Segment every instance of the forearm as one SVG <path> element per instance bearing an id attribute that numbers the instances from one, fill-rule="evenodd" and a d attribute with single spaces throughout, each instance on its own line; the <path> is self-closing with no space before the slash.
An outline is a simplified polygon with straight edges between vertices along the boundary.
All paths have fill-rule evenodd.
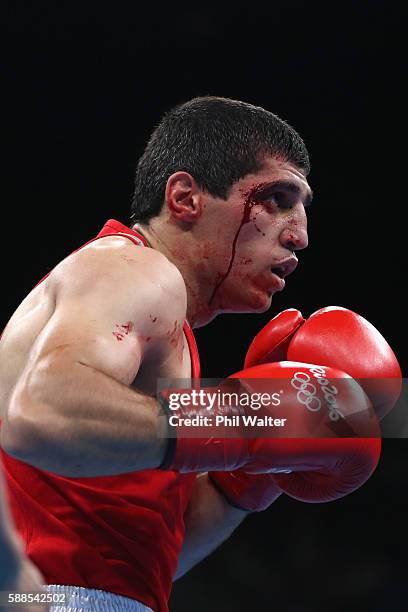
<path id="1" fill-rule="evenodd" d="M 167 447 L 166 432 L 166 420 L 156 400 L 125 385 L 89 366 L 76 362 L 70 364 L 64 363 L 54 363 L 46 369 L 31 374 L 14 394 L 8 415 L 2 426 L 2 442 L 6 451 L 18 458 L 39 468 L 52 471 L 65 476 L 78 477 L 110 475 L 158 467 L 162 461 Z"/>
<path id="2" fill-rule="evenodd" d="M 207 473 L 198 475 L 193 492 L 185 517 L 186 531 L 177 569 L 174 580 L 179 578 L 218 547 L 222 542 L 226 540 L 249 513 L 233 507 L 226 500 L 215 488 L 209 480 Z"/>

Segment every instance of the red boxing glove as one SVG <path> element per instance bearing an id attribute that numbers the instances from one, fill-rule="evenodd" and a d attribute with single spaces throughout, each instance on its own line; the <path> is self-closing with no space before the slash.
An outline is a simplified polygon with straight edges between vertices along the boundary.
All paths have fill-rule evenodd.
<path id="1" fill-rule="evenodd" d="M 381 418 L 389 412 L 399 397 L 401 386 L 401 371 L 395 355 L 385 340 L 373 326 L 361 316 L 349 310 L 339 307 L 329 307 L 318 310 L 306 322 L 299 310 L 287 309 L 273 318 L 258 334 L 250 346 L 245 361 L 245 367 L 285 359 L 303 360 L 315 363 L 324 363 L 344 370 L 356 377 L 363 377 L 359 381 L 373 402 L 377 415 Z M 275 477 L 286 491 L 287 478 L 285 475 Z M 228 474 L 224 485 L 228 491 Z M 261 481 L 258 486 L 264 486 Z"/>
<path id="2" fill-rule="evenodd" d="M 316 311 L 307 322 L 298 310 L 288 309 L 277 315 L 261 330 L 250 346 L 245 362 L 245 367 L 288 359 L 292 360 L 326 364 L 343 370 L 356 377 L 363 377 L 359 381 L 372 400 L 378 415 L 382 417 L 393 407 L 400 393 L 401 383 L 401 372 L 395 356 L 388 344 L 375 328 L 362 317 L 352 311 L 339 307 L 329 307 Z M 261 475 L 246 475 L 240 471 L 210 474 L 210 478 L 233 504 L 248 510 L 262 510 L 276 499 L 276 488 L 273 483 L 275 478 Z M 276 478 L 284 486 L 288 478 L 284 475 Z"/>
<path id="3" fill-rule="evenodd" d="M 248 512 L 255 512 L 262 511 L 268 508 L 283 492 L 275 480 L 275 474 L 248 474 L 242 468 L 234 471 L 218 472 L 209 472 L 208 476 L 215 487 L 226 499 L 230 504 L 238 509 Z"/>
<path id="4" fill-rule="evenodd" d="M 361 316 L 348 309 L 333 306 L 320 309 L 312 314 L 308 320 L 304 319 L 299 311 L 294 309 L 285 310 L 272 319 L 257 335 L 249 347 L 245 361 L 245 368 L 258 364 L 283 360 L 289 360 L 328 365 L 346 372 L 358 380 L 371 400 L 379 418 L 383 418 L 394 406 L 401 392 L 401 370 L 395 355 L 386 341 L 374 326 Z"/>
<path id="5" fill-rule="evenodd" d="M 222 472 L 210 472 L 209 477 L 215 486 L 224 496 L 231 505 L 245 511 L 252 512 L 265 510 L 282 494 L 282 490 L 278 487 L 274 474 L 248 474 L 242 470 Z M 304 320 L 300 312 L 293 309 L 288 309 L 273 319 L 274 325 L 270 323 L 262 342 L 252 344 L 251 360 L 247 359 L 245 367 L 268 362 L 277 362 L 285 360 L 287 356 L 287 347 L 293 334 L 298 327 L 303 324 Z M 273 354 L 271 350 L 265 352 L 265 346 L 274 347 Z M 267 358 L 263 360 L 266 352 Z"/>
<path id="6" fill-rule="evenodd" d="M 236 424 L 227 432 L 234 438 L 220 437 L 220 428 L 202 428 L 198 439 L 183 423 L 183 419 L 208 415 L 207 409 L 181 405 L 177 412 L 177 442 L 172 459 L 166 467 L 184 472 L 215 470 L 225 471 L 240 468 L 249 473 L 275 473 L 275 480 L 283 490 L 304 501 L 328 501 L 346 495 L 360 486 L 367 480 L 377 465 L 380 449 L 379 428 L 370 403 L 360 386 L 347 375 L 331 368 L 291 362 L 258 366 L 235 374 L 250 396 L 258 392 L 279 394 L 281 399 L 278 416 L 276 407 L 265 406 L 255 414 L 261 419 L 261 428 L 247 428 L 244 417 L 256 418 L 252 409 L 235 405 L 230 408 L 216 405 L 211 414 L 212 418 L 230 416 L 236 416 Z M 277 472 L 292 471 L 285 475 L 288 480 L 282 488 Z M 308 381 L 309 399 L 302 397 L 304 381 Z M 277 421 L 285 421 L 285 427 L 275 426 Z M 335 386 L 328 381 L 335 378 Z M 267 422 L 267 418 L 274 419 L 274 423 Z M 260 437 L 254 437 L 255 429 Z"/>

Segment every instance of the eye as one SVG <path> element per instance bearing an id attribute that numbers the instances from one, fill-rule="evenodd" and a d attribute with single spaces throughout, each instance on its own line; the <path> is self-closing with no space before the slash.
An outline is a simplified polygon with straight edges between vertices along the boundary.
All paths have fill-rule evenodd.
<path id="1" fill-rule="evenodd" d="M 262 198 L 264 201 L 268 201 L 277 205 L 281 209 L 288 209 L 292 208 L 293 204 L 291 199 L 286 192 L 282 191 L 276 191 L 266 195 Z"/>

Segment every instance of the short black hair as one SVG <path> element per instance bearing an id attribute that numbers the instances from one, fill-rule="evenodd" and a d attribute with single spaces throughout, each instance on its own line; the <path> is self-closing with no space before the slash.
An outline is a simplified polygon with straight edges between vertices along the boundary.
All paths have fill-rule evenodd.
<path id="1" fill-rule="evenodd" d="M 230 188 L 236 181 L 250 173 L 255 173 L 261 169 L 263 159 L 267 156 L 279 156 L 297 166 L 307 174 L 310 170 L 309 156 L 302 138 L 289 124 L 264 108 L 244 102 L 220 97 L 207 96 L 195 98 L 168 111 L 154 130 L 138 163 L 135 178 L 135 188 L 131 206 L 131 223 L 146 223 L 161 212 L 164 201 L 165 188 L 168 178 L 177 171 L 185 171 L 191 174 L 199 186 L 214 197 L 227 199 Z"/>

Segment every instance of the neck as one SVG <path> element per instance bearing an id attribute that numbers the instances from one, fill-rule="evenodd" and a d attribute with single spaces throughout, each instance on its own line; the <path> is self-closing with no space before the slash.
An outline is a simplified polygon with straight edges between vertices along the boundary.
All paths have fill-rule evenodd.
<path id="1" fill-rule="evenodd" d="M 148 225 L 140 224 L 134 224 L 133 229 L 145 237 L 150 246 L 161 253 L 178 268 L 185 283 L 187 294 L 187 310 L 186 317 L 191 327 L 195 328 L 204 326 L 216 317 L 217 311 L 209 306 L 210 299 L 215 281 L 211 272 L 205 265 L 206 259 L 201 251 L 200 244 L 192 235 L 192 231 L 187 228 L 180 229 L 169 222 L 153 219 Z"/>

